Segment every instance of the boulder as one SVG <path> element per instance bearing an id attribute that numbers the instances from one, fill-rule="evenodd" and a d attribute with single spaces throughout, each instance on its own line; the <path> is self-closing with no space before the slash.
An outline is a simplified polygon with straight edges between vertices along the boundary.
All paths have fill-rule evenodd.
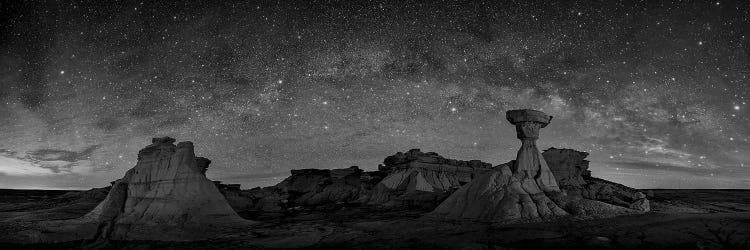
<path id="1" fill-rule="evenodd" d="M 633 209 L 646 212 L 650 211 L 650 205 L 649 201 L 646 197 L 646 195 L 641 192 L 638 192 L 634 194 L 634 201 L 630 204 L 629 208 Z"/>

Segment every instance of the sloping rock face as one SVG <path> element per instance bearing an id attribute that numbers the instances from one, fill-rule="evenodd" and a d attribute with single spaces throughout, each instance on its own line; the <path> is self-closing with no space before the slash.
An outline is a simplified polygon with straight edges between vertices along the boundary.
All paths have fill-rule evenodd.
<path id="1" fill-rule="evenodd" d="M 557 179 L 536 147 L 536 141 L 539 136 L 539 130 L 547 125 L 553 117 L 534 110 L 510 110 L 506 115 L 509 122 L 516 126 L 517 137 L 522 141 L 516 160 L 496 167 L 490 171 L 484 173 L 459 189 L 439 205 L 430 215 L 441 218 L 463 219 L 509 223 L 549 220 L 562 216 L 573 215 L 584 217 L 604 217 L 632 212 L 629 208 L 618 207 L 600 202 L 567 195 L 559 189 Z"/>
<path id="2" fill-rule="evenodd" d="M 469 182 L 478 175 L 491 169 L 491 164 L 476 160 L 466 161 L 447 159 L 433 152 L 424 153 L 417 149 L 413 149 L 404 153 L 400 152 L 386 158 L 383 165 L 379 166 L 379 170 L 389 174 L 376 185 L 368 203 L 391 207 L 399 206 L 432 208 L 436 206 L 461 186 Z"/>
<path id="3" fill-rule="evenodd" d="M 650 211 L 649 203 L 646 197 L 637 190 L 623 185 L 592 177 L 589 169 L 589 161 L 585 160 L 589 153 L 568 149 L 563 149 L 551 148 L 544 151 L 543 155 L 545 160 L 553 173 L 562 190 L 565 190 L 568 195 L 579 196 L 587 199 L 596 200 L 619 206 L 632 208 L 643 211 Z"/>
<path id="4" fill-rule="evenodd" d="M 485 221 L 494 221 L 511 222 L 530 221 L 542 219 L 550 219 L 554 217 L 568 215 L 568 213 L 552 200 L 547 195 L 532 179 L 523 180 L 516 177 L 508 165 L 501 165 L 462 187 L 437 207 L 431 214 L 441 217 L 467 219 Z M 550 192 L 551 195 L 562 195 L 558 192 Z"/>
<path id="5" fill-rule="evenodd" d="M 125 177 L 115 182 L 107 198 L 92 211 L 84 217 L 88 220 L 102 223 L 101 229 L 98 233 L 100 237 L 111 239 L 144 240 L 194 240 L 208 237 L 212 229 L 237 225 L 248 225 L 250 222 L 240 218 L 227 202 L 213 183 L 204 176 L 210 160 L 200 157 L 196 158 L 193 144 L 189 142 L 181 142 L 174 146 L 175 140 L 168 137 L 152 139 L 152 144 L 139 151 L 138 162 L 135 167 L 126 172 Z"/>

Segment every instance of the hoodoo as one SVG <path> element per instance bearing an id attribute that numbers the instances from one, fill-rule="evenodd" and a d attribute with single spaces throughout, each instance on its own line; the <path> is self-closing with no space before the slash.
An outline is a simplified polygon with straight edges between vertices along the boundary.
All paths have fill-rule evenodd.
<path id="1" fill-rule="evenodd" d="M 536 141 L 539 137 L 539 131 L 548 125 L 552 117 L 542 112 L 534 110 L 511 110 L 506 113 L 507 120 L 516 127 L 517 138 L 521 140 L 521 147 L 518 152 L 516 160 L 500 165 L 476 178 L 456 191 L 438 206 L 431 214 L 436 217 L 490 221 L 508 223 L 530 221 L 547 220 L 555 217 L 573 214 L 578 215 L 599 217 L 603 215 L 610 215 L 626 213 L 628 209 L 606 204 L 596 201 L 570 197 L 566 196 L 560 189 L 553 174 L 536 146 Z"/>
<path id="2" fill-rule="evenodd" d="M 511 110 L 506 113 L 507 120 L 516 127 L 517 138 L 522 141 L 521 147 L 518 152 L 516 160 L 512 166 L 513 176 L 522 181 L 523 186 L 533 189 L 533 181 L 543 192 L 559 192 L 560 190 L 554 177 L 543 157 L 536 146 L 536 142 L 539 137 L 539 131 L 550 123 L 552 117 L 540 111 L 525 109 L 527 110 Z"/>

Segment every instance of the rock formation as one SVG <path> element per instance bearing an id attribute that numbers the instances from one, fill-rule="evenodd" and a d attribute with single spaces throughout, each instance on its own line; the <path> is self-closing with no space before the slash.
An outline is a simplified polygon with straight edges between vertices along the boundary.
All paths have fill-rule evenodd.
<path id="1" fill-rule="evenodd" d="M 539 136 L 539 130 L 548 125 L 552 117 L 541 112 L 532 110 L 510 110 L 506 115 L 509 122 L 516 126 L 517 137 L 522 143 L 515 161 L 497 167 L 462 187 L 437 207 L 431 214 L 443 217 L 509 222 L 545 219 L 569 214 L 548 196 L 563 196 L 552 173 L 547 166 L 536 146 L 536 141 Z"/>
<path id="2" fill-rule="evenodd" d="M 228 230 L 234 231 L 243 229 L 253 223 L 243 219 L 232 209 L 216 187 L 204 174 L 210 160 L 203 158 L 196 158 L 192 142 L 181 142 L 174 146 L 175 139 L 167 137 L 153 139 L 152 144 L 139 151 L 137 165 L 127 171 L 124 177 L 114 182 L 106 198 L 90 212 L 81 218 L 62 221 L 50 221 L 37 225 L 42 229 L 24 231 L 16 236 L 26 238 L 28 242 L 58 242 L 76 240 L 139 240 L 188 241 L 218 237 Z"/>
<path id="3" fill-rule="evenodd" d="M 650 211 L 650 204 L 648 199 L 647 199 L 645 194 L 641 192 L 636 192 L 633 196 L 634 201 L 628 206 L 632 209 L 643 211 Z"/>
<path id="4" fill-rule="evenodd" d="M 86 216 L 90 220 L 106 223 L 102 237 L 117 239 L 163 240 L 167 238 L 175 240 L 192 240 L 205 237 L 206 232 L 214 228 L 248 223 L 232 209 L 213 183 L 204 176 L 210 160 L 202 157 L 196 158 L 192 142 L 180 142 L 175 147 L 173 138 L 153 138 L 152 144 L 138 152 L 138 162 L 135 167 L 126 172 L 125 176 L 113 184 L 112 190 L 104 201 Z"/>
<path id="5" fill-rule="evenodd" d="M 430 215 L 435 217 L 489 221 L 505 223 L 546 220 L 570 214 L 589 217 L 599 217 L 627 213 L 629 209 L 623 208 L 577 197 L 566 196 L 560 189 L 553 173 L 549 168 L 536 146 L 536 141 L 539 136 L 539 130 L 547 125 L 552 118 L 542 112 L 533 110 L 510 110 L 506 115 L 509 122 L 516 126 L 517 137 L 522 142 L 515 161 L 500 165 L 476 178 L 459 189 L 439 205 Z"/>
<path id="6" fill-rule="evenodd" d="M 648 201 L 645 196 L 637 190 L 623 185 L 592 177 L 589 169 L 589 161 L 585 160 L 589 153 L 568 149 L 563 149 L 551 148 L 544 151 L 543 155 L 545 160 L 553 173 L 561 189 L 571 196 L 576 196 L 620 206 L 627 207 L 643 211 L 649 211 Z"/>
<path id="7" fill-rule="evenodd" d="M 337 169 L 307 169 L 291 170 L 291 176 L 274 186 L 241 191 L 236 194 L 228 192 L 226 194 L 230 202 L 236 210 L 252 213 L 283 213 L 287 210 L 299 207 L 310 209 L 327 209 L 343 204 L 360 204 L 368 200 L 374 185 L 380 181 L 384 176 L 381 172 L 365 172 L 355 165 L 349 168 Z"/>
<path id="8" fill-rule="evenodd" d="M 569 187 L 580 187 L 587 183 L 582 176 L 590 176 L 589 165 L 589 161 L 585 160 L 589 153 L 568 149 L 558 149 L 553 147 L 546 150 L 542 153 L 543 157 L 554 176 L 560 188 L 567 190 L 572 189 Z"/>
<path id="9" fill-rule="evenodd" d="M 383 165 L 379 166 L 379 170 L 389 174 L 376 185 L 368 203 L 391 207 L 396 206 L 414 206 L 432 209 L 457 189 L 470 181 L 476 176 L 491 169 L 491 164 L 476 160 L 466 161 L 447 159 L 433 152 L 424 153 L 417 149 L 413 149 L 404 153 L 400 152 L 386 158 Z"/>

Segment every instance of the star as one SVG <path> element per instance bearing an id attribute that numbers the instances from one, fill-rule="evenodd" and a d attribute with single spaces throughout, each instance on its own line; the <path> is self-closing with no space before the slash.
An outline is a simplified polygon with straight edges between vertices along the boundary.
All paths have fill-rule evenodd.
<path id="1" fill-rule="evenodd" d="M 589 152 L 590 167 L 599 177 L 622 179 L 624 184 L 640 188 L 669 188 L 689 180 L 693 188 L 746 188 L 750 174 L 741 168 L 750 152 L 744 105 L 750 97 L 749 81 L 741 65 L 747 65 L 746 56 L 736 51 L 747 39 L 742 21 L 750 12 L 749 6 L 721 1 L 650 4 L 631 1 L 593 5 L 530 4 L 515 8 L 498 1 L 476 6 L 458 3 L 446 8 L 438 3 L 402 1 L 354 4 L 349 2 L 322 5 L 311 2 L 274 2 L 202 3 L 185 2 L 183 6 L 115 2 L 104 9 L 92 3 L 79 3 L 75 9 L 26 1 L 11 1 L 7 33 L 0 49 L 10 52 L 0 58 L 6 65 L 17 65 L 17 70 L 4 71 L 0 107 L 0 117 L 13 117 L 0 123 L 0 157 L 17 151 L 21 160 L 28 151 L 51 149 L 77 152 L 95 146 L 89 160 L 68 164 L 75 174 L 39 177 L 31 169 L 25 179 L 45 187 L 87 188 L 104 186 L 135 164 L 138 150 L 153 137 L 166 135 L 195 142 L 196 151 L 216 162 L 210 173 L 217 178 L 251 174 L 285 173 L 297 167 L 328 168 L 351 162 L 371 171 L 389 154 L 418 147 L 463 160 L 477 159 L 497 164 L 513 159 L 517 151 L 515 134 L 503 115 L 508 109 L 539 109 L 555 117 L 539 139 L 539 147 L 564 147 Z M 4 175 L 0 163 L 0 188 L 20 185 L 18 179 Z M 696 176 L 705 176 L 709 167 L 716 177 L 708 181 Z M 239 180 L 254 187 L 259 180 L 250 178 Z M 632 172 L 640 172 L 646 177 L 630 178 Z M 503 13 L 500 18 L 486 13 Z"/>

